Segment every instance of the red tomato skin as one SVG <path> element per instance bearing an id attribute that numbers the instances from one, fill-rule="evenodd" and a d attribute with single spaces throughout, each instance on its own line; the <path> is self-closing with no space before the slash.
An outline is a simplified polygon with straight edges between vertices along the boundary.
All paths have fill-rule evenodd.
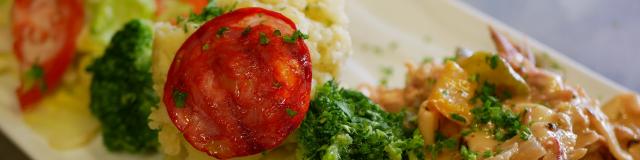
<path id="1" fill-rule="evenodd" d="M 224 159 L 250 155 L 274 148 L 281 144 L 291 132 L 298 128 L 308 109 L 312 77 L 309 51 L 303 40 L 299 39 L 292 43 L 283 42 L 282 38 L 274 35 L 274 26 L 259 24 L 253 27 L 250 34 L 242 36 L 245 28 L 234 25 L 245 18 L 253 16 L 264 16 L 278 20 L 276 27 L 283 24 L 287 27 L 276 28 L 282 30 L 282 35 L 290 35 L 297 29 L 292 21 L 278 13 L 259 8 L 243 8 L 220 16 L 206 23 L 185 41 L 177 53 L 170 68 L 164 90 L 163 101 L 174 124 L 183 134 L 186 140 L 197 149 L 217 158 Z M 178 109 L 173 98 L 175 90 L 188 93 L 184 105 Z M 220 28 L 229 26 L 224 35 L 232 38 L 215 38 Z M 259 43 L 262 32 L 271 40 L 266 46 Z M 204 44 L 209 44 L 204 50 Z M 295 115 L 289 114 L 295 111 Z"/>
<path id="2" fill-rule="evenodd" d="M 53 24 L 56 28 L 49 31 L 58 32 L 65 32 L 63 43 L 60 49 L 51 51 L 55 55 L 45 60 L 40 60 L 40 62 L 31 62 L 25 58 L 26 54 L 36 54 L 34 53 L 25 53 L 22 46 L 25 41 L 29 38 L 19 35 L 24 32 L 30 32 L 31 26 L 37 18 L 46 19 L 51 17 L 32 17 L 33 11 L 29 8 L 35 0 L 16 0 L 12 9 L 12 31 L 14 39 L 14 53 L 20 63 L 20 72 L 24 74 L 35 63 L 43 68 L 44 77 L 42 77 L 46 87 L 38 83 L 28 88 L 25 85 L 25 78 L 21 75 L 21 84 L 16 91 L 22 112 L 28 110 L 41 100 L 43 96 L 57 88 L 65 71 L 71 63 L 75 53 L 75 47 L 77 38 L 82 28 L 84 21 L 84 12 L 81 0 L 56 0 L 57 5 L 63 5 L 64 8 L 55 8 L 59 13 L 66 9 L 67 16 Z M 39 8 L 34 8 L 36 13 Z"/>

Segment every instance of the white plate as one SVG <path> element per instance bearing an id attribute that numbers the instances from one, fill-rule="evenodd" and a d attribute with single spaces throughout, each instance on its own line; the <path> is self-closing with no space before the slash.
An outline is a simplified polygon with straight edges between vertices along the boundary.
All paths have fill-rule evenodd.
<path id="1" fill-rule="evenodd" d="M 535 51 L 548 53 L 563 69 L 569 84 L 574 85 L 578 84 L 586 89 L 591 96 L 604 100 L 617 93 L 623 92 L 628 90 L 614 83 L 591 71 L 553 50 L 460 2 L 453 0 L 347 0 L 347 12 L 351 19 L 350 30 L 354 46 L 354 54 L 343 67 L 342 75 L 339 80 L 349 87 L 362 83 L 376 84 L 381 76 L 380 67 L 392 67 L 395 72 L 389 84 L 393 86 L 400 86 L 403 80 L 404 72 L 403 62 L 408 61 L 418 62 L 426 56 L 435 57 L 451 56 L 455 48 L 459 46 L 475 50 L 495 51 L 487 29 L 489 24 L 516 41 L 528 43 Z M 60 151 L 54 150 L 48 146 L 44 139 L 35 133 L 22 121 L 13 92 L 13 88 L 5 87 L 10 84 L 0 84 L 4 87 L 0 88 L 0 129 L 32 158 L 37 160 L 76 159 L 90 160 L 97 159 L 159 159 L 159 156 L 145 157 L 108 153 L 101 144 L 99 137 L 86 147 L 68 151 Z M 377 52 L 374 46 L 380 47 L 381 54 Z M 398 49 L 393 49 L 393 42 Z"/>

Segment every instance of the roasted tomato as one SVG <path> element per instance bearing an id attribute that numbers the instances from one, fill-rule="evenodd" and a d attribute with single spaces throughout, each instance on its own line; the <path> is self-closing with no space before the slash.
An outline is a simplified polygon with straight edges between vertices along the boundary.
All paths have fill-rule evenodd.
<path id="1" fill-rule="evenodd" d="M 14 52 L 20 64 L 21 78 L 21 86 L 16 90 L 22 111 L 27 109 L 35 103 L 40 101 L 43 95 L 55 89 L 60 82 L 64 72 L 71 62 L 74 56 L 76 41 L 83 25 L 84 14 L 81 0 L 15 0 L 12 12 L 12 31 L 14 39 Z"/>
<path id="2" fill-rule="evenodd" d="M 278 146 L 293 131 L 299 126 L 308 109 L 312 76 L 310 56 L 301 34 L 292 21 L 279 13 L 259 8 L 244 8 L 225 14 L 207 22 L 188 38 L 178 51 L 169 70 L 164 90 L 163 101 L 174 124 L 183 134 L 186 140 L 197 149 L 217 158 L 224 159 L 255 154 Z"/>

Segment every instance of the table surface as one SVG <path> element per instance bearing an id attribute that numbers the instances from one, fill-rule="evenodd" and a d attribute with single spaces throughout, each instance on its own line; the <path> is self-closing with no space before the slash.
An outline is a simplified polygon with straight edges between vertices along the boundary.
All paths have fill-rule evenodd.
<path id="1" fill-rule="evenodd" d="M 640 73 L 636 64 L 636 60 L 640 60 L 640 1 L 634 0 L 619 0 L 615 1 L 595 0 L 536 0 L 522 1 L 500 0 L 462 0 L 465 2 L 499 20 L 563 53 L 587 67 L 628 88 L 640 92 Z M 0 159 L 22 160 L 29 158 L 23 152 L 16 148 L 14 144 L 0 133 Z"/>

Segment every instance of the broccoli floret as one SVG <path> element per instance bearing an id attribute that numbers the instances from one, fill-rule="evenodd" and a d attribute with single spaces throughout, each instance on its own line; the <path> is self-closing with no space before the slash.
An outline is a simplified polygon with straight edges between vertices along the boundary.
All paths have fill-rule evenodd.
<path id="1" fill-rule="evenodd" d="M 335 82 L 330 81 L 316 88 L 316 93 L 314 98 L 311 102 L 310 107 L 305 119 L 298 130 L 298 150 L 302 152 L 299 156 L 304 157 L 303 159 L 321 159 L 326 160 L 349 159 L 422 159 L 424 143 L 422 137 L 416 129 L 411 132 L 405 133 L 403 126 L 404 113 L 389 113 L 382 110 L 368 98 L 361 93 L 356 91 L 339 88 Z"/>
<path id="2" fill-rule="evenodd" d="M 151 60 L 153 29 L 150 22 L 141 20 L 132 20 L 125 24 L 113 37 L 103 56 L 95 60 L 93 64 L 88 67 L 87 71 L 92 72 L 93 76 L 90 88 L 91 96 L 90 108 L 93 115 L 97 117 L 102 125 L 103 144 L 111 151 L 119 151 L 133 153 L 147 153 L 156 151 L 159 142 L 157 140 L 157 131 L 151 129 L 147 126 L 148 120 L 147 118 L 150 113 L 152 108 L 157 106 L 159 98 L 155 93 L 152 87 L 152 79 L 150 70 Z"/>

